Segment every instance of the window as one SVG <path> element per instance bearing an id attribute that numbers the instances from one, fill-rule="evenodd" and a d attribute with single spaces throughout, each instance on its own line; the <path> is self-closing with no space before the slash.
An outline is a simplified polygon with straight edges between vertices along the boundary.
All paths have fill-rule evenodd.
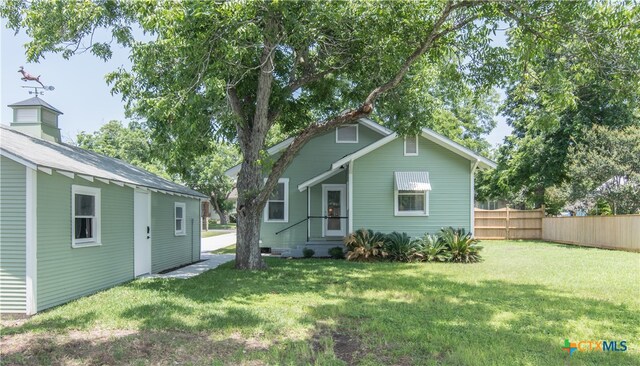
<path id="1" fill-rule="evenodd" d="M 101 202 L 100 189 L 96 188 L 74 185 L 72 187 L 72 248 L 101 245 L 100 238 L 100 204 Z"/>
<path id="2" fill-rule="evenodd" d="M 174 222 L 175 228 L 174 226 L 176 236 L 186 235 L 185 218 L 186 204 L 181 202 L 175 202 L 174 207 Z"/>
<path id="3" fill-rule="evenodd" d="M 350 125 L 338 127 L 336 129 L 336 143 L 358 143 L 358 125 L 356 124 L 354 125 Z"/>
<path id="4" fill-rule="evenodd" d="M 429 198 L 429 194 L 431 187 L 428 172 L 394 172 L 395 181 L 394 201 L 394 212 L 395 216 L 428 216 Z"/>
<path id="5" fill-rule="evenodd" d="M 288 188 L 289 178 L 281 178 L 271 194 L 265 207 L 264 216 L 264 222 L 288 222 Z"/>
<path id="6" fill-rule="evenodd" d="M 415 136 L 411 136 L 405 137 L 404 142 L 404 156 L 418 156 L 418 137 L 417 135 Z"/>

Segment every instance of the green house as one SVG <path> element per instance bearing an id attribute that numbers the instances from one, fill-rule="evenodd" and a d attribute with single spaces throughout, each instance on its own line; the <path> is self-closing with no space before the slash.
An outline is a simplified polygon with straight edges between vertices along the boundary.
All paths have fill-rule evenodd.
<path id="1" fill-rule="evenodd" d="M 386 233 L 398 231 L 414 236 L 437 232 L 440 228 L 450 226 L 471 231 L 473 226 L 474 170 L 494 168 L 496 164 L 459 144 L 429 129 L 424 128 L 418 136 L 402 137 L 368 119 L 362 119 L 356 124 L 343 126 L 313 139 L 305 145 L 281 177 L 265 208 L 261 228 L 261 246 L 274 253 L 286 256 L 300 256 L 304 247 L 313 248 L 317 256 L 326 256 L 329 248 L 339 245 L 347 234 L 362 227 Z M 274 160 L 280 152 L 293 142 L 291 138 L 267 150 Z M 235 177 L 241 169 L 240 164 L 227 171 L 227 175 Z"/>
<path id="2" fill-rule="evenodd" d="M 123 162 L 60 142 L 58 121 L 61 112 L 36 97 L 9 106 L 14 110 L 11 127 L 0 126 L 0 312 L 31 314 L 138 277 L 200 260 L 200 203 L 206 196 Z"/>

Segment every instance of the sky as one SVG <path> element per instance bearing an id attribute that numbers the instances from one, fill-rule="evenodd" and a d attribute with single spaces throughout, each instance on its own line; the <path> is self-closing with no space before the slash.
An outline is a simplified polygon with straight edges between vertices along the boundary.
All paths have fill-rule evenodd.
<path id="1" fill-rule="evenodd" d="M 121 66 L 129 68 L 131 64 L 128 58 L 128 50 L 113 44 L 113 56 L 107 63 L 88 53 L 76 55 L 67 60 L 58 54 L 48 54 L 38 63 L 26 63 L 24 44 L 30 40 L 23 30 L 15 36 L 14 31 L 5 28 L 6 22 L 3 18 L 0 41 L 0 77 L 1 81 L 0 96 L 1 122 L 6 125 L 10 124 L 12 117 L 11 109 L 7 105 L 33 97 L 23 85 L 38 85 L 33 82 L 24 82 L 20 79 L 21 75 L 17 72 L 20 66 L 33 75 L 41 75 L 40 80 L 46 85 L 55 87 L 54 91 L 45 91 L 41 98 L 65 114 L 58 119 L 64 141 L 73 141 L 80 131 L 93 132 L 112 119 L 127 122 L 124 112 L 124 104 L 119 95 L 111 95 L 110 89 L 105 80 L 105 75 Z M 504 137 L 510 134 L 511 130 L 502 116 L 497 116 L 498 125 L 486 139 L 495 147 L 503 141 Z M 97 39 L 107 39 L 105 31 L 96 34 Z"/>

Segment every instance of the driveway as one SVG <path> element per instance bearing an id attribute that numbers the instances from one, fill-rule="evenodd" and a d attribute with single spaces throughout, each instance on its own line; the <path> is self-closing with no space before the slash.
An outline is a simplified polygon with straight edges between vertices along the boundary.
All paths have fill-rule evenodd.
<path id="1" fill-rule="evenodd" d="M 220 235 L 201 239 L 201 252 L 208 252 L 223 248 L 236 243 L 236 233 L 234 232 L 228 234 Z"/>

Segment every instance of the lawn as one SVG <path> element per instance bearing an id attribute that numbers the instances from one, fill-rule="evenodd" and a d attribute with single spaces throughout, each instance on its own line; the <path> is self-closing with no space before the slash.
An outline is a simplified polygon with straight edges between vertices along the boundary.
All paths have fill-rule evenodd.
<path id="1" fill-rule="evenodd" d="M 222 235 L 229 234 L 229 232 L 221 231 L 202 231 L 201 233 L 201 237 L 204 238 Z"/>
<path id="2" fill-rule="evenodd" d="M 229 263 L 190 280 L 142 279 L 76 301 L 40 314 L 27 321 L 3 328 L 1 363 L 10 364 L 129 364 L 260 365 L 264 364 L 365 365 L 640 365 L 640 254 L 540 243 L 542 242 L 484 242 L 484 261 L 477 264 L 449 264 L 354 263 L 327 259 L 295 260 L 267 258 L 270 269 L 265 272 L 239 272 Z M 587 340 L 627 340 L 627 352 L 575 352 L 571 358 L 561 348 L 566 338 L 572 341 Z"/>
<path id="3" fill-rule="evenodd" d="M 225 224 L 218 224 L 211 221 L 208 224 L 208 229 L 211 230 L 227 230 L 236 229 L 236 225 L 235 223 Z"/>
<path id="4" fill-rule="evenodd" d="M 236 249 L 236 245 L 234 244 L 211 252 L 211 253 L 216 254 L 235 254 Z"/>

